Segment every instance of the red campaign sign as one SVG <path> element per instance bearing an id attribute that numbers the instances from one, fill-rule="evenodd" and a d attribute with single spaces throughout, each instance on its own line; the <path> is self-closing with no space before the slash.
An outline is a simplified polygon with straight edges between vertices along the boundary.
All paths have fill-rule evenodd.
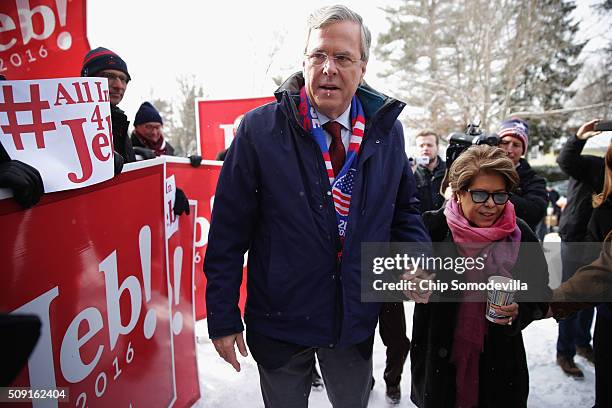
<path id="1" fill-rule="evenodd" d="M 25 79 L 37 79 L 79 76 L 83 58 L 90 48 L 86 35 L 86 0 L 1 0 L 0 5 L 0 25 L 2 36 L 0 43 L 0 73 L 10 80 Z"/>
<path id="2" fill-rule="evenodd" d="M 188 198 L 198 202 L 198 216 L 196 220 L 195 241 L 195 254 L 194 258 L 195 270 L 195 300 L 196 320 L 206 318 L 205 290 L 206 286 L 206 280 L 203 270 L 203 262 L 208 241 L 208 234 L 210 226 L 211 214 L 217 182 L 221 168 L 221 162 L 202 162 L 202 166 L 195 168 L 189 165 L 188 159 L 167 157 L 167 176 L 175 175 L 177 187 L 182 189 Z M 246 279 L 244 279 L 240 290 L 240 307 L 243 311 L 246 300 Z M 243 274 L 246 278 L 246 267 L 243 267 Z"/>
<path id="3" fill-rule="evenodd" d="M 0 200 L 0 259 L 4 260 L 0 280 L 0 310 L 14 313 L 36 314 L 42 321 L 41 336 L 25 368 L 11 386 L 41 388 L 68 387 L 71 405 L 92 407 L 169 406 L 175 398 L 172 340 L 164 226 L 164 169 L 161 159 L 122 174 L 107 182 L 77 190 L 44 195 L 40 203 L 30 210 L 22 211 L 12 199 Z"/>
<path id="4" fill-rule="evenodd" d="M 179 223 L 179 230 L 168 239 L 169 274 L 172 312 L 171 317 L 171 323 L 173 334 L 177 399 L 173 407 L 191 407 L 200 397 L 200 393 L 196 354 L 195 331 L 194 284 L 194 245 L 195 223 L 197 215 L 197 201 L 190 200 L 190 215 L 185 214 L 178 217 Z"/>
<path id="5" fill-rule="evenodd" d="M 218 153 L 223 150 L 229 147 L 234 136 L 234 126 L 236 121 L 248 111 L 275 100 L 275 97 L 260 97 L 256 98 L 237 99 L 217 100 L 210 100 L 196 99 L 196 121 L 198 140 L 198 150 L 204 159 L 209 160 L 215 160 Z"/>

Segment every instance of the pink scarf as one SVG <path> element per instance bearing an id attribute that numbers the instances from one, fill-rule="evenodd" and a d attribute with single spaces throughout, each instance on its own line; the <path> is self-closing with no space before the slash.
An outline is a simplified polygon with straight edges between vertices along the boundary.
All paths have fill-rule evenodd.
<path id="1" fill-rule="evenodd" d="M 513 203 L 507 202 L 501 215 L 491 227 L 481 228 L 472 226 L 465 217 L 461 209 L 454 200 L 448 200 L 444 212 L 446 219 L 459 253 L 463 256 L 470 257 L 486 255 L 485 268 L 481 271 L 474 269 L 466 271 L 466 281 L 471 282 L 484 282 L 490 275 L 499 275 L 511 277 L 511 270 L 517 260 L 521 237 L 521 232 L 516 223 L 516 216 Z M 451 359 L 456 368 L 456 396 L 455 407 L 471 408 L 478 406 L 479 386 L 479 365 L 480 355 L 483 350 L 487 326 L 485 315 L 486 304 L 482 302 L 460 302 L 457 318 L 457 324 L 455 329 Z M 496 246 L 497 242 L 510 243 Z"/>

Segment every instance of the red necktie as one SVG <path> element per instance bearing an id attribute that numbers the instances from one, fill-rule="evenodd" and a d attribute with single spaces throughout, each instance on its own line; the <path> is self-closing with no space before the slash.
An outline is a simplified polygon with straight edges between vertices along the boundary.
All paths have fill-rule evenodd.
<path id="1" fill-rule="evenodd" d="M 329 147 L 329 152 L 334 173 L 335 178 L 339 174 L 345 161 L 346 155 L 345 147 L 342 142 L 341 133 L 342 125 L 335 121 L 329 121 L 323 125 L 324 130 L 328 132 L 331 135 L 332 139 L 331 143 Z"/>

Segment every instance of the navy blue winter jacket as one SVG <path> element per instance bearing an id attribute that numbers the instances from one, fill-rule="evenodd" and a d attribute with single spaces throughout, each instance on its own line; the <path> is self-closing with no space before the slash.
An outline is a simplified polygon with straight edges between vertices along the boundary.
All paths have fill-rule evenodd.
<path id="1" fill-rule="evenodd" d="M 300 126 L 298 118 L 299 89 L 305 83 L 299 72 L 286 81 L 276 93 L 277 100 L 247 113 L 227 154 L 217 186 L 205 260 L 207 316 L 210 337 L 215 338 L 243 331 L 238 302 L 244 252 L 248 251 L 247 301 L 245 315 L 247 329 L 275 339 L 305 346 L 345 347 L 364 341 L 375 332 L 380 304 L 360 302 L 361 268 L 361 242 L 407 241 L 430 242 L 416 206 L 416 184 L 405 153 L 402 126 L 396 119 L 404 104 L 362 85 L 357 92 L 366 116 L 366 129 L 358 160 L 358 169 L 353 191 L 345 240 L 341 262 L 337 256 L 339 245 L 337 223 L 322 154 L 311 135 Z"/>

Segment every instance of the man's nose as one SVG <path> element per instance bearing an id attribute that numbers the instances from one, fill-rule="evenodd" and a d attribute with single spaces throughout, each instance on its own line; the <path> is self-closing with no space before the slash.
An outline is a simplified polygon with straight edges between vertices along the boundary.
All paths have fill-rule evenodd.
<path id="1" fill-rule="evenodd" d="M 111 81 L 113 82 L 109 82 L 109 86 L 111 89 L 118 90 L 123 90 L 127 87 L 126 86 L 123 82 L 119 81 Z"/>
<path id="2" fill-rule="evenodd" d="M 323 65 L 323 70 L 325 74 L 331 75 L 335 74 L 338 71 L 336 63 L 333 57 L 330 56 L 329 55 Z"/>

